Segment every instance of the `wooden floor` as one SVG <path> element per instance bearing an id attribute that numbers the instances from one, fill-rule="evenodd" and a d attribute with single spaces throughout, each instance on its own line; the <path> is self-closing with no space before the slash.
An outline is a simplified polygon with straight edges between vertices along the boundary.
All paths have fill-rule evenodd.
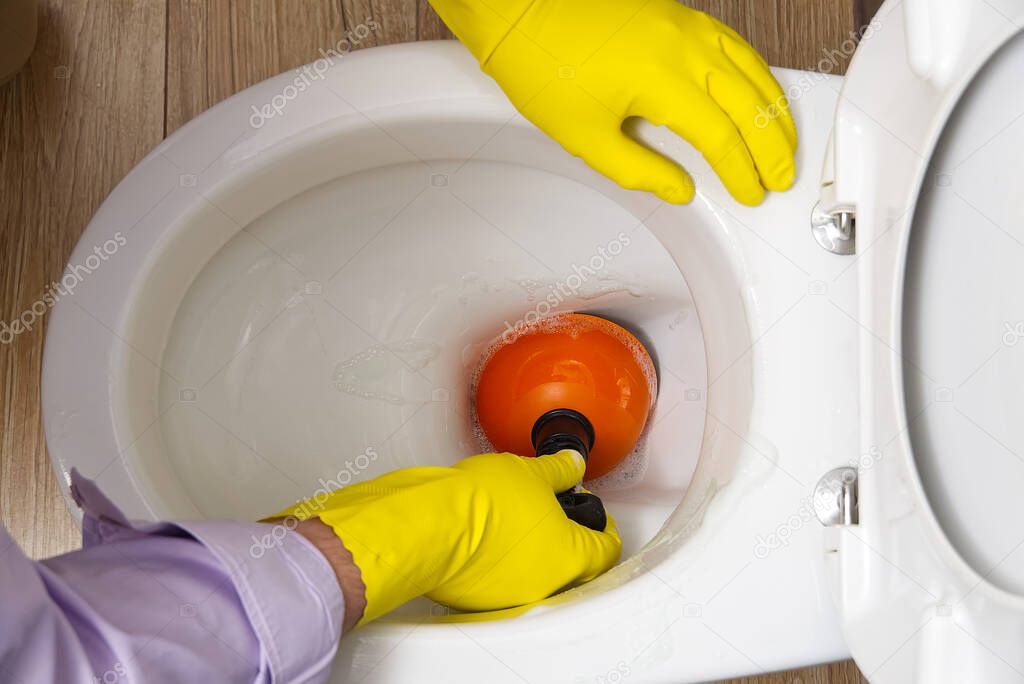
<path id="1" fill-rule="evenodd" d="M 261 80 L 311 61 L 371 17 L 380 28 L 357 46 L 451 37 L 424 0 L 39 0 L 40 38 L 28 67 L 13 81 L 0 87 L 0 321 L 10 321 L 28 309 L 60 274 L 75 243 L 96 208 L 118 181 L 162 139 L 213 104 Z M 45 557 L 78 547 L 78 532 L 65 508 L 49 465 L 40 421 L 38 387 L 44 330 L 41 324 L 0 347 L 0 518 L 30 557 Z M 848 57 L 836 52 L 854 29 L 854 12 L 850 0 L 704 0 L 690 4 L 718 16 L 746 36 L 773 65 L 844 71 Z M 863 682 L 852 661 L 736 681 L 749 682 Z"/>

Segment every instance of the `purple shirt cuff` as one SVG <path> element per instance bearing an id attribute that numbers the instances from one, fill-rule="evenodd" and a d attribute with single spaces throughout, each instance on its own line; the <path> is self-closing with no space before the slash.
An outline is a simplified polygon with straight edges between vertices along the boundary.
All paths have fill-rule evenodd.
<path id="1" fill-rule="evenodd" d="M 324 556 L 304 537 L 280 525 L 226 521 L 188 521 L 132 524 L 93 482 L 72 471 L 72 495 L 83 511 L 83 543 L 86 547 L 131 535 L 165 534 L 169 527 L 185 531 L 205 546 L 221 563 L 233 584 L 261 646 L 260 670 L 269 671 L 271 681 L 321 681 L 326 678 L 342 632 L 344 600 L 334 572 Z"/>
<path id="2" fill-rule="evenodd" d="M 72 495 L 83 510 L 83 549 L 39 562 L 28 560 L 0 527 L 0 603 L 6 607 L 0 618 L 0 632 L 20 638 L 0 641 L 0 681 L 47 673 L 72 681 L 104 681 L 108 675 L 143 681 L 195 681 L 326 682 L 341 634 L 345 604 L 333 570 L 321 553 L 302 536 L 279 525 L 222 521 L 194 521 L 133 524 L 93 483 L 72 471 Z"/>
<path id="3" fill-rule="evenodd" d="M 343 597 L 334 572 L 320 551 L 301 535 L 278 525 L 224 521 L 174 522 L 197 539 L 222 563 L 233 583 L 261 647 L 261 665 L 271 673 L 271 681 L 290 682 L 322 681 L 326 679 L 341 636 L 344 611 Z"/>

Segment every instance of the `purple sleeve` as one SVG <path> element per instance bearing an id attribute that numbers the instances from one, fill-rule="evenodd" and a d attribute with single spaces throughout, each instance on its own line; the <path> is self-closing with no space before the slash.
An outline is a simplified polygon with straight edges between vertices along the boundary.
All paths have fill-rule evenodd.
<path id="1" fill-rule="evenodd" d="M 196 681 L 239 682 L 321 682 L 327 679 L 341 633 L 344 602 L 333 571 L 320 552 L 300 535 L 268 524 L 209 521 L 132 525 L 90 481 L 73 474 L 72 491 L 83 511 L 83 549 L 35 563 L 26 558 L 3 527 L 0 534 L 0 682 L 65 681 L 69 682 Z"/>

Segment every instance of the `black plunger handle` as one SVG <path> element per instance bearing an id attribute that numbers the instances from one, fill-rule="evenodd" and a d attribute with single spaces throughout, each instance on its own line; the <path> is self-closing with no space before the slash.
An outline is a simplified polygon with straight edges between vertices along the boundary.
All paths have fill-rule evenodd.
<path id="1" fill-rule="evenodd" d="M 596 531 L 604 531 L 607 525 L 607 515 L 602 502 L 597 495 L 587 492 L 575 492 L 571 490 L 555 495 L 568 518 L 583 526 Z"/>
<path id="2" fill-rule="evenodd" d="M 553 454 L 564 449 L 573 449 L 580 453 L 586 461 L 594 444 L 595 434 L 592 426 L 587 418 L 578 412 L 571 409 L 554 409 L 544 414 L 535 422 L 531 437 L 537 456 Z M 567 517 L 577 523 L 596 531 L 604 531 L 607 524 L 607 514 L 599 497 L 591 493 L 577 491 L 571 489 L 555 495 Z"/>

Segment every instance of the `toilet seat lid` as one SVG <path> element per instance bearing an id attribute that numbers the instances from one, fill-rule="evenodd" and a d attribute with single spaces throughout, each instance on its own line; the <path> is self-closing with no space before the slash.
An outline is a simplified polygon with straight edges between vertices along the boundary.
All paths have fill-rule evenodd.
<path id="1" fill-rule="evenodd" d="M 956 405 L 957 387 L 979 377 L 958 372 L 980 337 L 955 329 L 956 309 L 970 312 L 976 321 L 989 320 L 978 309 L 999 282 L 1024 233 L 1009 240 L 994 226 L 990 247 L 1003 240 L 1004 271 L 963 251 L 981 240 L 978 230 L 965 236 L 961 226 L 1024 219 L 1024 208 L 1007 177 L 1020 178 L 1024 153 L 1024 121 L 1012 125 L 1024 111 L 1024 95 L 999 84 L 1007 65 L 1024 65 L 1024 41 L 1018 35 L 1024 14 L 1023 7 L 995 8 L 960 0 L 941 3 L 887 3 L 873 23 L 881 27 L 863 42 L 848 73 L 836 115 L 831 166 L 825 170 L 824 207 L 855 212 L 859 303 L 853 314 L 859 326 L 861 405 L 855 524 L 838 523 L 826 528 L 826 566 L 831 574 L 848 644 L 861 669 L 874 681 L 949 680 L 1003 681 L 1024 673 L 1024 653 L 1007 637 L 1024 629 L 1024 554 L 1012 557 L 1001 578 L 993 565 L 1024 549 L 1024 523 L 1019 548 L 1008 545 L 1008 525 L 994 522 L 1022 509 L 1009 483 L 1024 483 L 1024 462 L 1005 452 L 972 470 L 948 444 L 969 452 L 979 444 L 978 425 L 957 425 L 941 414 L 918 422 L 920 412 L 938 402 L 960 420 L 974 409 Z M 983 397 L 981 405 L 1024 408 L 1009 382 L 1003 384 L 1004 397 Z M 1004 485 L 1003 493 L 979 492 L 962 486 L 966 482 Z M 987 151 L 976 152 L 1006 130 L 1008 137 Z M 1001 328 L 989 335 L 990 347 L 999 348 Z M 947 290 L 931 287 L 944 272 Z M 985 209 L 970 197 L 975 191 L 985 198 Z M 986 129 L 989 134 L 972 145 L 970 139 Z M 951 214 L 954 203 L 965 205 L 962 214 Z M 1000 217 L 985 216 L 990 203 Z M 989 441 L 989 452 L 1003 448 Z"/>

